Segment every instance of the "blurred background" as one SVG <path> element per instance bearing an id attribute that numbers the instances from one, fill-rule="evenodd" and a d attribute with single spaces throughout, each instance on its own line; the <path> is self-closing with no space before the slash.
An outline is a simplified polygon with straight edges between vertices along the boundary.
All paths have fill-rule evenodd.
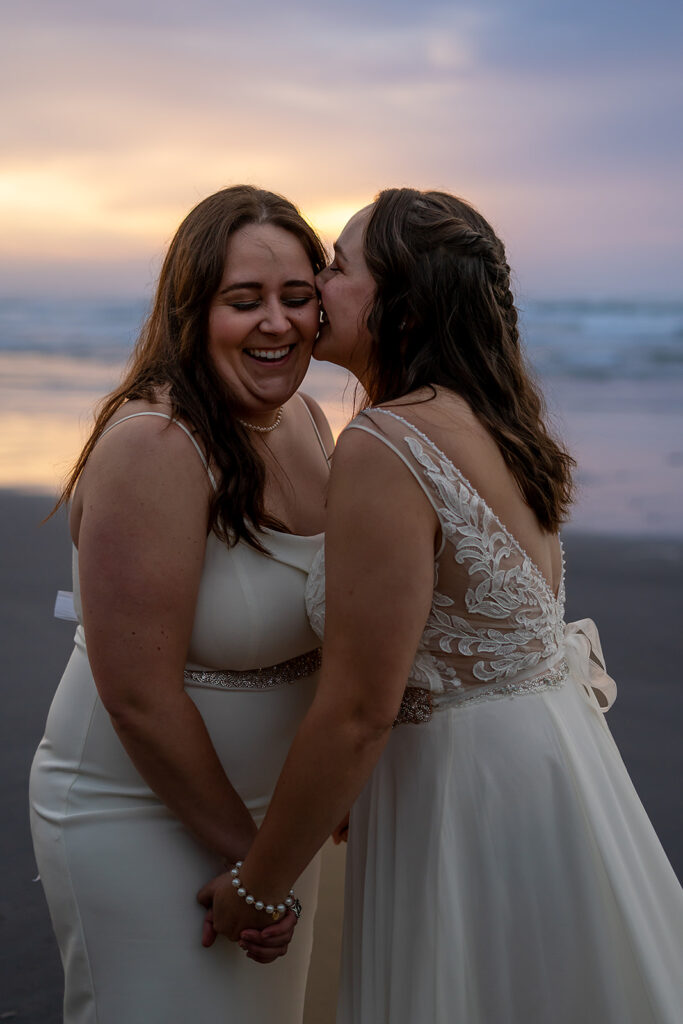
<path id="1" fill-rule="evenodd" d="M 217 0 L 93 2 L 28 0 L 5 6 L 0 77 L 3 133 L 0 161 L 0 486 L 54 490 L 76 454 L 94 402 L 115 383 L 148 305 L 164 250 L 180 220 L 197 201 L 228 183 L 251 182 L 281 192 L 296 202 L 328 242 L 383 186 L 404 185 L 446 188 L 469 199 L 489 218 L 507 245 L 529 355 L 544 381 L 559 427 L 581 460 L 580 497 L 572 525 L 577 528 L 638 533 L 678 533 L 683 526 L 683 287 L 683 73 L 680 60 L 683 10 L 679 4 L 581 0 L 569 5 L 539 0 L 411 3 L 406 0 L 348 0 L 342 5 L 295 0 L 285 5 L 255 0 L 248 5 Z M 352 410 L 338 406 L 344 377 L 318 365 L 307 386 L 326 404 L 337 431 Z"/>
<path id="2" fill-rule="evenodd" d="M 21 0 L 1 0 L 3 32 L 0 41 L 0 514 L 5 739 L 0 752 L 9 853 L 1 913 L 11 930 L 0 959 L 3 987 L 0 1018 L 43 1023 L 59 1020 L 60 972 L 39 885 L 31 886 L 33 867 L 25 810 L 27 769 L 71 641 L 71 626 L 51 619 L 55 589 L 70 589 L 68 539 L 63 518 L 39 526 L 87 433 L 96 401 L 115 385 L 148 307 L 163 254 L 179 222 L 194 204 L 220 187 L 247 181 L 282 193 L 297 204 L 330 245 L 350 215 L 386 186 L 440 187 L 465 197 L 482 211 L 506 242 L 528 355 L 545 388 L 553 421 L 578 458 L 578 501 L 567 529 L 569 617 L 594 615 L 621 695 L 609 719 L 635 783 L 677 869 L 683 868 L 680 720 L 680 612 L 683 605 L 683 235 L 683 6 L 670 0 L 575 0 L 571 5 L 550 0 L 347 0 L 343 3 L 209 0 Z M 353 412 L 353 389 L 342 370 L 314 363 L 305 388 L 321 401 L 337 433 Z M 316 977 L 328 991 L 311 995 L 310 1022 L 329 1020 L 336 950 L 321 940 Z M 339 860 L 329 876 L 330 920 L 338 931 Z"/>

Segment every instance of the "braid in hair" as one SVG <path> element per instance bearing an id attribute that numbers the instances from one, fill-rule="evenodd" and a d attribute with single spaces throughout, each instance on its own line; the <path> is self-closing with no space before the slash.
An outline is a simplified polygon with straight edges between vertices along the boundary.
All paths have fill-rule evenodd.
<path id="1" fill-rule="evenodd" d="M 572 498 L 571 468 L 576 464 L 567 451 L 551 436 L 545 423 L 545 404 L 525 362 L 520 342 L 517 312 L 510 287 L 510 270 L 503 245 L 484 218 L 470 205 L 446 193 L 396 189 L 379 194 L 365 234 L 365 259 L 377 285 L 375 300 L 367 322 L 373 339 L 369 377 L 369 398 L 373 405 L 392 400 L 429 384 L 445 386 L 463 397 L 495 440 L 520 489 L 544 530 L 555 531 L 567 516 Z"/>

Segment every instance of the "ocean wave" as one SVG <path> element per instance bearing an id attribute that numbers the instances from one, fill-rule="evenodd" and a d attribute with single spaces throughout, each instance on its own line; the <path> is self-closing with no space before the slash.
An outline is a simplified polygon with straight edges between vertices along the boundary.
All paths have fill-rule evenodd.
<path id="1" fill-rule="evenodd" d="M 520 312 L 521 331 L 526 352 L 536 371 L 543 377 L 649 379 L 683 375 L 683 302 L 640 302 L 575 300 L 528 302 Z M 0 351 L 48 354 L 117 363 L 126 361 L 149 307 L 142 299 L 70 301 L 66 298 L 38 300 L 0 298 Z"/>

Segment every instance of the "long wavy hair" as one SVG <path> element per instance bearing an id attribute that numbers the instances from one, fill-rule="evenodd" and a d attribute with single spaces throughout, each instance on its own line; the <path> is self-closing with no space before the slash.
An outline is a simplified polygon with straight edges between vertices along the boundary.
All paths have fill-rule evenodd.
<path id="1" fill-rule="evenodd" d="M 121 385 L 102 400 L 96 412 L 94 427 L 73 469 L 53 511 L 70 500 L 87 461 L 111 416 L 129 399 L 158 400 L 161 393 L 168 396 L 174 416 L 190 427 L 210 462 L 218 468 L 218 485 L 209 510 L 209 528 L 229 544 L 242 538 L 262 551 L 256 532 L 263 526 L 284 527 L 264 510 L 265 467 L 236 414 L 233 395 L 207 353 L 209 309 L 223 276 L 228 242 L 232 234 L 249 224 L 273 224 L 289 232 L 300 241 L 316 274 L 325 266 L 326 256 L 321 241 L 293 204 L 277 194 L 245 185 L 222 189 L 199 203 L 182 222 L 169 247 L 160 274 L 152 309 L 142 328 Z"/>
<path id="2" fill-rule="evenodd" d="M 526 365 L 520 345 L 516 310 L 510 287 L 510 271 L 502 243 L 486 220 L 466 202 L 445 192 L 390 189 L 378 194 L 364 236 L 364 257 L 377 289 L 368 317 L 371 342 L 366 389 L 370 405 L 391 401 L 426 385 L 441 385 L 463 397 L 495 440 L 524 497 L 544 530 L 554 532 L 567 517 L 572 499 L 572 470 L 576 463 L 566 449 L 552 437 L 545 422 L 546 404 Z"/>

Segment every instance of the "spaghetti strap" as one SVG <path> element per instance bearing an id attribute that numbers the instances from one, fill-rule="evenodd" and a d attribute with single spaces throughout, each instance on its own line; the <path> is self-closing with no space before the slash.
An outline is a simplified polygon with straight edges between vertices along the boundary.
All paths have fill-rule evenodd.
<path id="1" fill-rule="evenodd" d="M 131 414 L 128 414 L 105 428 L 100 436 L 100 439 L 108 432 L 127 420 L 144 416 L 154 416 L 164 418 L 177 425 L 180 429 L 184 431 L 197 451 L 206 471 L 214 491 L 217 491 L 217 485 L 214 475 L 209 466 L 205 455 L 200 446 L 189 429 L 180 421 L 165 413 L 150 411 L 142 411 Z"/>
<path id="2" fill-rule="evenodd" d="M 395 443 L 385 435 L 379 432 L 374 423 L 370 420 L 371 425 L 359 422 L 359 417 L 349 423 L 345 429 L 356 429 L 364 432 L 375 438 L 392 451 L 406 467 L 413 477 L 436 513 L 441 529 L 441 542 L 435 557 L 439 557 L 445 548 L 445 539 L 442 504 L 438 501 L 435 495 L 416 468 Z"/>
<path id="3" fill-rule="evenodd" d="M 327 452 L 314 417 L 305 399 L 299 394 L 297 395 L 303 404 L 310 419 L 321 449 L 325 459 L 326 463 L 329 463 L 331 457 Z"/>

